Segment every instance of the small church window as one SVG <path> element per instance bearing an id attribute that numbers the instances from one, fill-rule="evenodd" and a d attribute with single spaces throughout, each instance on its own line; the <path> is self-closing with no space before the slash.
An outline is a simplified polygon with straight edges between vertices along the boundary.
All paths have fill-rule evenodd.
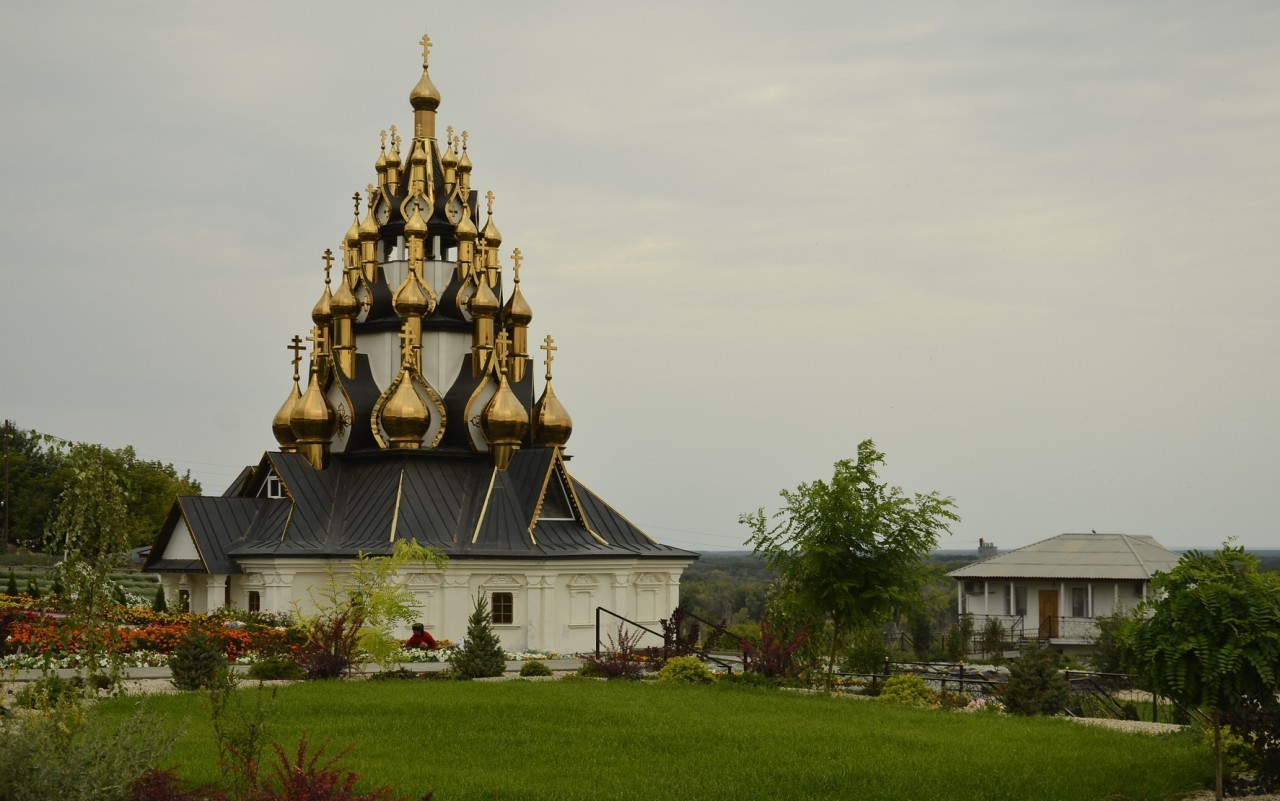
<path id="1" fill-rule="evenodd" d="M 178 607 L 181 612 L 190 612 L 190 594 L 188 590 L 184 589 L 180 589 L 178 592 Z"/>
<path id="2" fill-rule="evenodd" d="M 247 606 L 249 612 L 261 612 L 261 594 L 257 591 L 249 591 Z"/>
<path id="3" fill-rule="evenodd" d="M 514 611 L 513 594 L 509 592 L 493 592 L 491 598 L 492 622 L 497 625 L 511 625 L 514 621 Z"/>
<path id="4" fill-rule="evenodd" d="M 272 474 L 267 477 L 264 487 L 264 491 L 265 497 L 272 499 L 278 499 L 283 498 L 283 493 L 281 481 L 277 475 Z"/>

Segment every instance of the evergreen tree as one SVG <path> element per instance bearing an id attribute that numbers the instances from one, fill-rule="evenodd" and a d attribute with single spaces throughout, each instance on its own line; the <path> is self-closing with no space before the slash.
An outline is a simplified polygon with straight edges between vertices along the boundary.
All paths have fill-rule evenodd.
<path id="1" fill-rule="evenodd" d="M 505 669 L 505 654 L 498 637 L 492 629 L 488 599 L 481 593 L 477 595 L 473 613 L 469 616 L 466 640 L 453 654 L 450 660 L 452 673 L 458 678 L 467 679 L 501 676 Z"/>
<path id="2" fill-rule="evenodd" d="M 1004 700 L 1010 712 L 1021 715 L 1055 715 L 1066 705 L 1070 695 L 1070 685 L 1059 669 L 1059 655 L 1050 648 L 1040 646 L 1034 642 L 1028 642 L 1023 648 L 1020 657 L 1010 665 L 1010 677 L 1004 692 Z"/>
<path id="3" fill-rule="evenodd" d="M 168 611 L 164 590 L 162 585 L 157 585 L 156 591 L 152 605 L 152 611 L 162 613 Z"/>
<path id="4" fill-rule="evenodd" d="M 13 571 L 10 569 L 6 591 L 6 595 L 11 596 L 17 596 L 19 593 L 16 577 Z"/>

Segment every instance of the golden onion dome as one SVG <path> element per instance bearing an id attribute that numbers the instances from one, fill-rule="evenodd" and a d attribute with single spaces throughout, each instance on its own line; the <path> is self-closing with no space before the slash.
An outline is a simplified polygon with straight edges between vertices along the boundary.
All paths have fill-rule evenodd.
<path id="1" fill-rule="evenodd" d="M 364 219 L 361 223 L 358 229 L 358 236 L 360 240 L 373 240 L 377 238 L 379 233 L 379 228 L 374 218 L 372 206 L 370 206 Z"/>
<path id="2" fill-rule="evenodd" d="M 359 241 L 359 219 L 357 214 L 354 219 L 345 235 L 345 241 L 349 250 L 358 247 Z"/>
<path id="3" fill-rule="evenodd" d="M 415 140 L 411 148 L 410 161 L 413 164 L 420 164 L 424 165 L 428 162 L 428 157 L 425 143 L 421 140 Z"/>
<path id="4" fill-rule="evenodd" d="M 535 404 L 532 415 L 535 425 L 535 445 L 542 447 L 564 447 L 572 433 L 572 420 L 554 392 L 551 381 L 547 381 L 542 395 Z"/>
<path id="5" fill-rule="evenodd" d="M 312 313 L 312 318 L 316 325 L 323 328 L 331 322 L 333 317 L 332 306 L 332 296 L 330 288 L 330 279 L 326 273 L 325 286 L 322 295 L 313 308 Z"/>
<path id="6" fill-rule="evenodd" d="M 414 210 L 404 227 L 404 232 L 406 236 L 412 236 L 422 238 L 426 237 L 428 230 L 426 224 L 421 215 L 417 204 L 414 204 Z"/>
<path id="7" fill-rule="evenodd" d="M 473 168 L 473 164 L 469 157 L 465 146 L 458 161 L 456 169 L 459 174 L 468 174 L 472 172 Z"/>
<path id="8" fill-rule="evenodd" d="M 333 294 L 330 304 L 330 308 L 334 317 L 341 318 L 355 318 L 359 312 L 360 304 L 351 289 L 347 280 L 343 278 L 339 283 L 339 290 Z"/>
<path id="9" fill-rule="evenodd" d="M 337 417 L 320 390 L 316 370 L 312 368 L 308 388 L 296 403 L 290 417 L 290 426 L 299 443 L 319 443 L 329 439 L 335 433 Z"/>
<path id="10" fill-rule="evenodd" d="M 447 136 L 441 155 L 441 165 L 446 170 L 455 170 L 458 164 L 458 160 L 453 148 L 453 142 Z M 450 126 L 449 131 L 453 131 Z"/>
<path id="11" fill-rule="evenodd" d="M 392 145 L 387 157 L 387 165 L 390 167 L 397 167 L 401 165 L 401 157 L 399 149 L 399 138 L 395 131 L 395 125 L 391 126 L 392 132 Z"/>
<path id="12" fill-rule="evenodd" d="M 417 448 L 430 425 L 429 409 L 413 387 L 407 371 L 402 368 L 398 380 L 398 385 L 381 410 L 381 423 L 388 436 L 392 447 L 407 448 Z"/>
<path id="13" fill-rule="evenodd" d="M 532 309 L 524 298 L 517 281 L 504 310 L 504 315 L 507 321 L 514 325 L 527 327 L 533 318 Z"/>
<path id="14" fill-rule="evenodd" d="M 375 169 L 379 175 L 383 175 L 387 172 L 388 162 L 386 151 L 382 150 L 375 164 Z"/>
<path id="15" fill-rule="evenodd" d="M 431 80 L 425 66 L 422 76 L 411 92 L 410 97 L 411 107 L 415 110 L 428 110 L 433 111 L 438 109 L 441 98 L 440 93 Z"/>
<path id="16" fill-rule="evenodd" d="M 477 288 L 469 301 L 469 310 L 473 317 L 490 318 L 496 316 L 499 310 L 498 300 L 489 286 L 488 281 L 481 277 L 478 282 Z"/>
<path id="17" fill-rule="evenodd" d="M 397 315 L 403 318 L 413 316 L 423 316 L 431 311 L 431 302 L 415 270 L 411 268 L 405 278 L 393 296 L 393 307 Z"/>
<path id="18" fill-rule="evenodd" d="M 520 442 L 528 425 L 528 414 L 511 389 L 504 373 L 500 378 L 499 387 L 484 409 L 481 416 L 481 426 L 495 454 L 495 461 L 498 457 L 497 451 L 504 446 L 509 450 L 507 459 L 509 463 L 509 454 Z M 505 465 L 499 464 L 499 469 L 504 469 Z"/>
<path id="19" fill-rule="evenodd" d="M 277 441 L 285 452 L 292 452 L 296 446 L 297 438 L 291 427 L 291 419 L 293 411 L 301 397 L 299 385 L 295 375 L 291 392 L 274 417 L 272 424 L 272 431 Z"/>
<path id="20" fill-rule="evenodd" d="M 466 201 L 463 197 L 463 216 L 455 228 L 455 235 L 458 240 L 463 241 L 473 241 L 477 239 L 478 232 L 470 216 L 470 208 Z"/>
<path id="21" fill-rule="evenodd" d="M 491 249 L 497 249 L 500 245 L 502 241 L 502 237 L 493 220 L 492 212 L 490 211 L 487 218 L 486 223 L 482 231 L 482 234 L 488 243 Z"/>

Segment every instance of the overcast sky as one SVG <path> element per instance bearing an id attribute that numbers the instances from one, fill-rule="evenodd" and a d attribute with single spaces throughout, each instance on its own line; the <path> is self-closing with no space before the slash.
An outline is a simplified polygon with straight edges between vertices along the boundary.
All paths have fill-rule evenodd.
<path id="1" fill-rule="evenodd" d="M 742 548 L 741 512 L 776 507 L 778 489 L 825 477 L 867 437 L 888 454 L 884 478 L 907 489 L 954 496 L 963 519 L 942 547 L 972 548 L 982 536 L 1007 549 L 1071 530 L 1153 535 L 1168 546 L 1212 546 L 1232 535 L 1251 547 L 1280 547 L 1275 512 L 1280 463 L 1280 6 L 1273 2 L 542 2 L 534 3 L 8 3 L 0 33 L 0 417 L 64 438 L 124 446 L 189 470 L 214 494 L 274 444 L 269 422 L 290 388 L 288 338 L 307 331 L 322 284 L 321 252 L 337 246 L 350 220 L 350 194 L 372 180 L 380 128 L 412 129 L 408 93 L 418 79 L 421 33 L 432 35 L 432 76 L 443 97 L 439 122 L 470 130 L 475 189 L 494 191 L 504 246 L 526 254 L 522 287 L 535 313 L 530 339 L 557 338 L 556 391 L 574 418 L 572 472 L 660 541 L 701 551 Z"/>

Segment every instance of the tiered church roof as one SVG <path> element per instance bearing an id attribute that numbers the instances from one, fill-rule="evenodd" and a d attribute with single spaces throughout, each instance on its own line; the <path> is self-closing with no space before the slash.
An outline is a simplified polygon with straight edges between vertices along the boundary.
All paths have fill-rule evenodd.
<path id="1" fill-rule="evenodd" d="M 534 313 L 521 288 L 522 252 L 511 249 L 511 289 L 505 287 L 493 192 L 485 192 L 486 224 L 478 229 L 480 195 L 472 186 L 473 165 L 466 131 L 437 138 L 436 117 L 441 98 L 429 75 L 430 39 L 424 35 L 422 75 L 410 94 L 414 133 L 406 145 L 395 125 L 383 133 L 373 181 L 355 199 L 355 215 L 338 248 L 343 253 L 336 271 L 332 250 L 324 251 L 324 287 L 312 311 L 309 370 L 302 382 L 302 337 L 293 337 L 293 385 L 271 426 L 280 447 L 243 472 L 222 497 L 178 498 L 145 567 L 150 571 L 240 573 L 237 559 L 255 557 L 339 557 L 388 552 L 396 539 L 412 537 L 451 556 L 548 559 L 611 557 L 696 557 L 654 541 L 570 475 L 563 450 L 572 433 L 572 421 L 552 388 L 552 363 L 558 348 L 549 334 L 542 341 L 545 371 L 542 392 L 536 401 L 528 332 Z M 171 540 L 188 535 L 200 559 L 165 557 Z"/>

